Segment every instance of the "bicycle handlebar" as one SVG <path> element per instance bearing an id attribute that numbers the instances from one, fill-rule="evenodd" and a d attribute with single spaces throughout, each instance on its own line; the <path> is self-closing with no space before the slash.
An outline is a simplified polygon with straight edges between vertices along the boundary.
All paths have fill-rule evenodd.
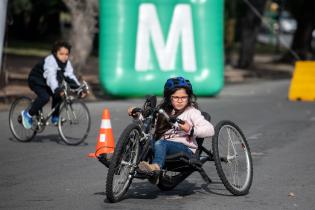
<path id="1" fill-rule="evenodd" d="M 70 90 L 71 92 L 75 92 L 80 93 L 82 91 L 88 91 L 89 89 L 88 85 L 86 81 L 81 82 L 83 83 L 83 84 L 79 86 L 79 87 L 75 89 L 71 89 L 70 87 Z"/>
<path id="2" fill-rule="evenodd" d="M 153 112 L 151 113 L 157 113 L 161 114 L 166 118 L 169 123 L 176 126 L 176 123 L 184 125 L 185 123 L 186 122 L 176 117 L 171 117 L 162 109 L 153 109 Z M 143 114 L 143 109 L 136 107 L 137 108 L 133 108 L 131 112 L 131 116 L 137 116 L 137 113 Z"/>
<path id="3" fill-rule="evenodd" d="M 175 124 L 176 122 L 183 125 L 184 123 L 185 125 L 185 121 L 182 120 L 176 117 L 170 117 L 163 109 L 159 109 L 158 112 L 164 116 L 171 124 Z"/>
<path id="4" fill-rule="evenodd" d="M 83 81 L 81 85 L 77 88 L 74 89 L 70 88 L 70 87 L 65 80 L 63 80 L 62 85 L 62 87 L 65 97 L 68 97 L 68 92 L 72 93 L 76 93 L 80 98 L 80 95 L 83 91 L 87 93 L 88 94 L 89 89 L 88 85 L 86 81 Z"/>

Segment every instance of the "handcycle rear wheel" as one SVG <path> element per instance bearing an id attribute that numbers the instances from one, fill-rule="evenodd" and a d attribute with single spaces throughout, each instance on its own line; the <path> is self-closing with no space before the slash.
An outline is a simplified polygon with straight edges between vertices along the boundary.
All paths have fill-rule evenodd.
<path id="1" fill-rule="evenodd" d="M 222 182 L 228 191 L 235 195 L 244 195 L 248 194 L 250 188 L 252 183 L 253 175 L 253 170 L 252 159 L 249 146 L 243 133 L 239 127 L 233 122 L 224 120 L 218 123 L 215 128 L 215 134 L 212 139 L 212 145 L 215 164 L 218 174 Z"/>
<path id="2" fill-rule="evenodd" d="M 24 110 L 28 110 L 32 104 L 32 100 L 28 97 L 23 96 L 17 99 L 12 103 L 9 114 L 9 126 L 12 133 L 15 138 L 19 141 L 23 142 L 27 142 L 31 141 L 36 134 L 36 130 L 32 129 L 34 128 L 28 129 L 24 128 L 23 124 L 22 123 L 22 119 L 21 112 Z"/>
<path id="3" fill-rule="evenodd" d="M 113 203 L 121 200 L 129 188 L 132 181 L 134 171 L 139 157 L 140 146 L 139 141 L 141 137 L 141 129 L 137 124 L 133 123 L 128 126 L 124 130 L 120 137 L 111 160 L 107 176 L 106 187 L 106 195 L 108 200 Z"/>
<path id="4" fill-rule="evenodd" d="M 77 145 L 83 142 L 86 138 L 89 132 L 91 124 L 90 114 L 88 109 L 86 105 L 81 101 L 77 100 L 75 100 L 68 103 L 64 103 L 61 107 L 60 116 L 59 114 L 58 130 L 61 137 L 64 142 L 69 145 Z"/>

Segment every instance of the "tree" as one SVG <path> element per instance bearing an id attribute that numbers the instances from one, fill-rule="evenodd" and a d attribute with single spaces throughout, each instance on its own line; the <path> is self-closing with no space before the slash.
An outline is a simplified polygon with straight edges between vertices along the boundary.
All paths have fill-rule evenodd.
<path id="1" fill-rule="evenodd" d="M 3 88 L 6 84 L 6 77 L 5 72 L 3 67 L 2 69 L 2 59 L 3 53 L 2 55 L 3 49 L 3 47 L 5 32 L 6 19 L 7 3 L 9 1 L 5 0 L 0 3 L 0 71 L 0 88 Z"/>
<path id="2" fill-rule="evenodd" d="M 48 35 L 59 36 L 60 34 L 60 21 L 59 16 L 61 11 L 65 11 L 65 7 L 64 3 L 60 0 L 41 1 L 35 0 L 10 0 L 8 3 L 8 11 L 11 17 L 13 24 L 8 27 L 9 31 L 10 37 L 14 37 L 20 40 L 41 40 Z"/>
<path id="3" fill-rule="evenodd" d="M 63 0 L 69 10 L 71 14 L 71 24 L 72 26 L 70 34 L 70 42 L 73 47 L 72 53 L 74 66 L 78 73 L 80 77 L 81 75 L 82 68 L 86 62 L 89 55 L 92 49 L 93 44 L 93 40 L 96 30 L 97 19 L 98 13 L 98 0 Z"/>
<path id="4" fill-rule="evenodd" d="M 225 32 L 224 36 L 225 56 L 225 60 L 226 64 L 230 64 L 231 62 L 232 51 L 236 33 L 235 32 L 236 27 L 237 9 L 237 5 L 239 2 L 238 0 L 234 0 L 232 1 L 224 1 L 224 15 L 225 13 L 224 22 L 224 32 Z"/>
<path id="5" fill-rule="evenodd" d="M 244 69 L 249 68 L 253 61 L 254 56 L 255 52 L 256 39 L 261 25 L 261 19 L 258 15 L 263 14 L 265 8 L 266 0 L 243 0 L 247 4 L 243 4 L 241 10 L 244 12 L 239 12 L 242 16 L 240 17 L 241 33 L 240 41 L 241 41 L 239 53 L 238 67 Z"/>
<path id="6" fill-rule="evenodd" d="M 285 5 L 297 22 L 297 29 L 294 34 L 293 40 L 291 45 L 291 49 L 296 52 L 299 57 L 303 60 L 310 59 L 313 53 L 311 45 L 312 39 L 313 39 L 312 34 L 315 27 L 315 4 L 314 0 L 298 0 L 300 1 L 292 0 L 287 0 Z M 291 62 L 295 60 L 294 56 L 288 51 L 282 59 L 282 61 L 286 61 Z"/>

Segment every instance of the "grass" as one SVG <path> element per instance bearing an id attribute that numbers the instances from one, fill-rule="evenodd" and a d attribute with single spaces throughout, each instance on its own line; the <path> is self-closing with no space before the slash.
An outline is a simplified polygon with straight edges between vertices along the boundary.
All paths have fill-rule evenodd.
<path id="1" fill-rule="evenodd" d="M 48 55 L 50 52 L 51 45 L 50 43 L 40 42 L 31 42 L 21 41 L 17 41 L 13 40 L 15 41 L 8 41 L 5 45 L 4 49 L 4 53 L 15 55 L 26 56 L 33 56 L 42 57 Z"/>

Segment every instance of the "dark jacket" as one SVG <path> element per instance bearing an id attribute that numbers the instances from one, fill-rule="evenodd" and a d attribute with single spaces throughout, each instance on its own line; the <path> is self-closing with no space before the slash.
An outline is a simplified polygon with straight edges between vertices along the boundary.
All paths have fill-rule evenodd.
<path id="1" fill-rule="evenodd" d="M 63 63 L 57 59 L 54 55 L 51 54 L 34 66 L 29 75 L 28 81 L 29 83 L 38 85 L 43 86 L 49 86 L 53 93 L 55 92 L 55 91 L 60 85 L 63 79 L 69 84 L 71 88 L 75 88 L 79 87 L 80 84 L 73 72 L 73 68 L 70 61 L 69 60 L 65 63 Z"/>

